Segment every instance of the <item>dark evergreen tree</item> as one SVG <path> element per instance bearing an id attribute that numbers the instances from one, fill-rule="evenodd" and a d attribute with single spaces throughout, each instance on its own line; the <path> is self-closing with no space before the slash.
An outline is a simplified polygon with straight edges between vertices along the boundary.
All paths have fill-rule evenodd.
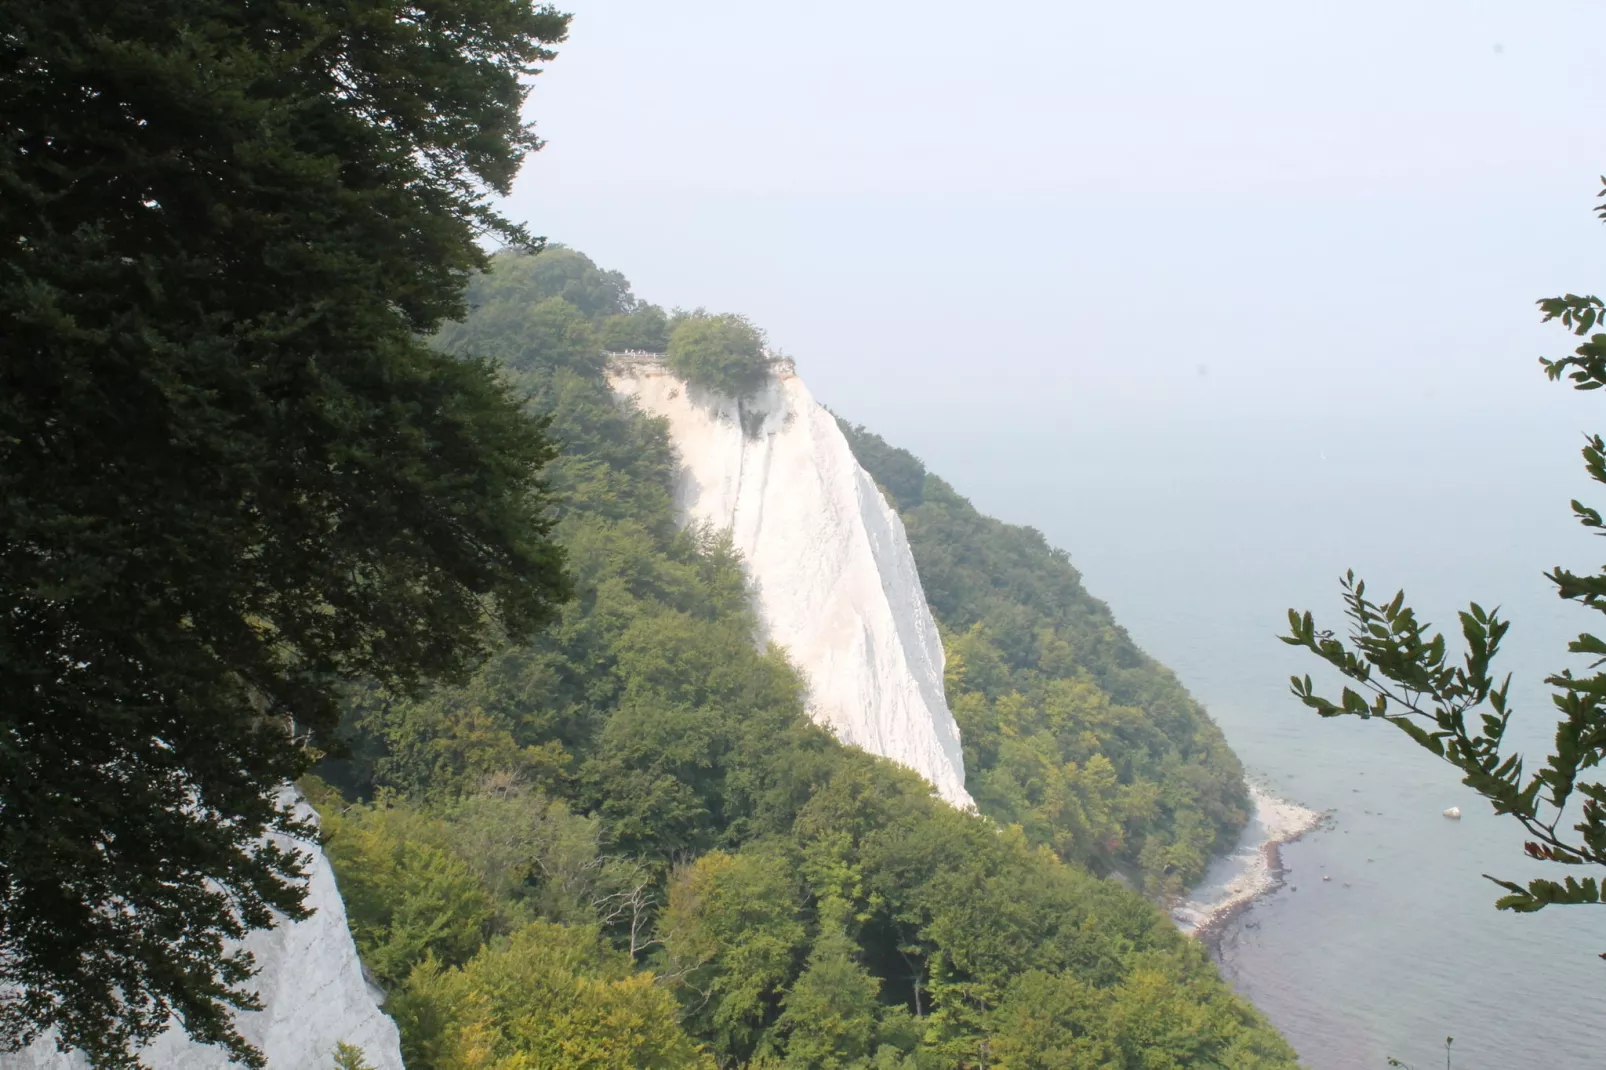
<path id="1" fill-rule="evenodd" d="M 225 1045 L 240 1062 L 262 1065 L 230 1025 L 251 965 L 224 941 L 300 908 L 297 855 L 261 845 L 263 830 L 299 828 L 274 794 L 331 735 L 340 680 L 367 676 L 402 687 L 472 667 L 492 630 L 525 635 L 548 619 L 565 589 L 538 473 L 551 454 L 545 436 L 488 363 L 442 356 L 419 338 L 461 312 L 464 281 L 486 261 L 477 239 L 530 240 L 489 207 L 539 141 L 519 116 L 530 76 L 564 35 L 568 17 L 524 0 L 422 0 L 327 4 L 303 0 L 8 0 L 0 15 L 0 849 L 0 1047 L 26 1042 L 50 1026 L 100 1066 L 129 1065 L 128 1051 L 178 1017 L 196 1039 Z"/>

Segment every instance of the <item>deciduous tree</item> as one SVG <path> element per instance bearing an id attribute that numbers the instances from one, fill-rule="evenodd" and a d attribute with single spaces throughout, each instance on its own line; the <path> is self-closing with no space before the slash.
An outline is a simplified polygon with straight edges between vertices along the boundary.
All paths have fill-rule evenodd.
<path id="1" fill-rule="evenodd" d="M 710 315 L 699 311 L 680 320 L 669 334 L 667 360 L 670 369 L 689 382 L 740 399 L 754 392 L 763 382 L 768 372 L 764 334 L 744 317 L 732 314 Z"/>
<path id="2" fill-rule="evenodd" d="M 1309 650 L 1351 682 L 1335 699 L 1322 696 L 1309 676 L 1291 679 L 1293 694 L 1322 717 L 1349 716 L 1386 721 L 1463 773 L 1463 782 L 1488 800 L 1496 813 L 1516 820 L 1527 833 L 1526 853 L 1534 859 L 1589 871 L 1606 867 L 1606 782 L 1589 778 L 1606 757 L 1606 672 L 1563 669 L 1546 678 L 1558 716 L 1553 749 L 1537 772 L 1528 773 L 1524 757 L 1507 746 L 1505 737 L 1515 711 L 1509 702 L 1510 675 L 1500 677 L 1493 666 L 1510 623 L 1474 602 L 1458 616 L 1465 649 L 1458 659 L 1444 637 L 1406 603 L 1403 589 L 1383 603 L 1368 597 L 1366 584 L 1350 571 L 1341 583 L 1350 629 L 1348 642 L 1317 626 L 1311 613 L 1289 610 L 1290 633 L 1282 641 Z M 1570 357 L 1540 361 L 1550 380 L 1568 379 L 1578 391 L 1592 391 L 1606 386 L 1606 333 L 1591 332 L 1606 321 L 1606 306 L 1599 297 L 1568 294 L 1538 302 L 1544 321 L 1556 320 L 1584 340 Z M 1495 904 L 1500 908 L 1529 913 L 1557 904 L 1606 903 L 1606 886 L 1597 875 L 1562 879 L 1536 878 L 1525 885 L 1490 876 L 1506 892 Z M 1583 576 L 1559 567 L 1547 574 L 1560 597 L 1606 613 L 1606 570 Z M 1584 464 L 1594 482 L 1606 484 L 1606 439 L 1593 434 L 1583 449 Z M 1593 657 L 1592 670 L 1606 662 L 1606 640 L 1584 632 L 1567 646 L 1570 653 Z M 1571 505 L 1582 526 L 1606 534 L 1602 512 L 1576 500 Z M 1606 221 L 1605 199 L 1596 211 Z"/>

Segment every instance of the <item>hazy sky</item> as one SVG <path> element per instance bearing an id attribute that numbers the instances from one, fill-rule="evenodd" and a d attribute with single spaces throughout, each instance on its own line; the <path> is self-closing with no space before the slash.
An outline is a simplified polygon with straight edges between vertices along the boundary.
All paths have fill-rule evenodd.
<path id="1" fill-rule="evenodd" d="M 1338 393 L 1423 391 L 1447 373 L 1475 392 L 1492 383 L 1539 383 L 1519 355 L 1550 339 L 1532 329 L 1532 299 L 1559 289 L 1591 287 L 1606 237 L 1587 215 L 1602 160 L 1596 111 L 1604 80 L 1594 45 L 1606 15 L 1599 3 L 1012 3 L 575 2 L 572 39 L 539 83 L 531 109 L 550 145 L 529 163 L 511 208 L 537 229 L 625 272 L 649 300 L 748 312 L 800 361 L 818 394 L 868 419 L 892 404 L 949 411 L 1031 388 L 1035 416 L 1093 398 L 1154 404 L 1170 415 L 1194 405 L 1256 405 L 1269 398 L 1330 406 Z"/>
<path id="2" fill-rule="evenodd" d="M 1596 566 L 1600 547 L 1569 520 L 1567 499 L 1590 493 L 1575 456 L 1584 428 L 1606 429 L 1605 400 L 1546 383 L 1535 358 L 1571 348 L 1564 332 L 1537 324 L 1536 298 L 1606 288 L 1606 230 L 1590 214 L 1606 159 L 1600 131 L 1606 3 L 1505 0 L 968 3 L 624 2 L 576 0 L 572 40 L 538 85 L 530 110 L 550 144 L 528 164 L 511 209 L 534 228 L 624 272 L 649 301 L 749 314 L 792 356 L 819 399 L 919 454 L 987 512 L 1040 527 L 1083 571 L 1089 589 L 1214 712 L 1250 769 L 1318 809 L 1377 804 L 1352 792 L 1390 777 L 1420 793 L 1431 822 L 1445 799 L 1464 800 L 1471 832 L 1481 811 L 1444 768 L 1359 725 L 1321 725 L 1286 695 L 1287 674 L 1315 668 L 1273 638 L 1287 606 L 1309 606 L 1335 624 L 1338 573 L 1352 564 L 1386 592 L 1403 583 L 1431 620 L 1475 596 L 1515 617 L 1506 667 L 1517 670 L 1518 739 L 1541 745 L 1549 732 L 1539 679 L 1561 665 L 1564 639 L 1599 619 L 1557 601 L 1540 574 L 1549 565 Z M 1590 973 L 1571 975 L 1572 1005 L 1513 1010 L 1513 1021 L 1457 1025 L 1458 991 L 1419 993 L 1420 1020 L 1396 1012 L 1418 932 L 1383 927 L 1377 976 L 1336 972 L 1312 999 L 1424 1066 L 1426 1037 L 1559 1031 L 1600 1013 Z M 1391 881 L 1471 899 L 1469 928 L 1428 955 L 1450 975 L 1564 976 L 1567 919 L 1528 920 L 1526 951 L 1511 958 L 1476 873 L 1507 870 L 1517 848 L 1495 837 L 1453 864 L 1411 850 Z M 1348 961 L 1343 932 L 1324 944 L 1323 961 Z"/>
<path id="3" fill-rule="evenodd" d="M 1602 170 L 1598 107 L 1606 95 L 1597 47 L 1606 7 L 1595 2 L 1005 3 L 573 2 L 572 39 L 538 83 L 530 109 L 549 145 L 529 162 L 509 208 L 535 229 L 625 273 L 649 301 L 750 314 L 791 355 L 820 399 L 920 454 L 988 509 L 1041 526 L 1097 571 L 1129 544 L 1126 526 L 1153 526 L 1192 497 L 1240 494 L 1264 511 L 1294 484 L 1308 506 L 1389 497 L 1406 537 L 1452 540 L 1467 527 L 1516 523 L 1407 497 L 1414 464 L 1452 491 L 1521 515 L 1543 509 L 1549 531 L 1565 531 L 1579 436 L 1599 406 L 1544 381 L 1534 358 L 1570 348 L 1559 328 L 1538 326 L 1533 300 L 1561 291 L 1602 289 L 1606 230 L 1589 214 Z M 1360 529 L 1346 520 L 1320 553 L 1336 572 Z M 1476 453 L 1495 459 L 1496 480 L 1460 469 Z"/>

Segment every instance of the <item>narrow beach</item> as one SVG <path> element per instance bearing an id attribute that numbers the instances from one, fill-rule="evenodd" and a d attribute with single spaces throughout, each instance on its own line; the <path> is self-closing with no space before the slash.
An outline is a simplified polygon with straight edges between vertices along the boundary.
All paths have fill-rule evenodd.
<path id="1" fill-rule="evenodd" d="M 1320 825 L 1324 814 L 1279 797 L 1252 783 L 1249 791 L 1253 812 L 1235 850 L 1214 862 L 1188 899 L 1172 908 L 1171 914 L 1178 926 L 1213 949 L 1223 930 L 1253 902 L 1282 886 L 1284 873 L 1280 849 Z"/>

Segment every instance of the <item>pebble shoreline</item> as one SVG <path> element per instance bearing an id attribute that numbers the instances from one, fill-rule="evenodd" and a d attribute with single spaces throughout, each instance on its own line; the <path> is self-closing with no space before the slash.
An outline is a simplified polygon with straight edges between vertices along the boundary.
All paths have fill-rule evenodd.
<path id="1" fill-rule="evenodd" d="M 1252 844 L 1242 842 L 1226 860 L 1240 867 L 1236 875 L 1208 886 L 1211 897 L 1206 903 L 1191 898 L 1174 909 L 1171 914 L 1179 926 L 1215 953 L 1223 933 L 1252 903 L 1283 886 L 1285 873 L 1280 849 L 1320 826 L 1327 815 L 1278 797 L 1255 785 L 1250 786 L 1250 797 L 1255 811 L 1244 836 L 1254 836 Z"/>

